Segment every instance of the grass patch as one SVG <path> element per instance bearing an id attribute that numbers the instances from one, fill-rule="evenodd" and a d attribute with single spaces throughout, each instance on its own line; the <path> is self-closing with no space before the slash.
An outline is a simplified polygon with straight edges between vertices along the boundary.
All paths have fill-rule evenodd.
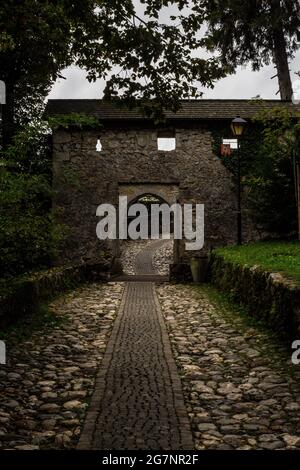
<path id="1" fill-rule="evenodd" d="M 251 243 L 246 245 L 221 248 L 216 249 L 215 252 L 223 256 L 225 260 L 229 261 L 236 264 L 252 266 L 255 265 L 259 265 L 263 269 L 274 272 L 278 272 L 300 283 L 300 243 L 297 241 L 286 242 L 288 241 L 266 241 L 264 242 Z"/>
<path id="2" fill-rule="evenodd" d="M 269 334 L 277 336 L 277 334 L 272 332 L 268 329 L 267 325 L 262 321 L 249 315 L 247 307 L 234 301 L 231 294 L 229 293 L 222 292 L 216 288 L 208 284 L 203 284 L 200 286 L 195 286 L 199 293 L 204 292 L 202 293 L 206 294 L 212 304 L 221 312 L 224 317 L 228 319 L 242 321 L 243 325 L 242 326 L 246 329 L 253 327 L 258 329 Z"/>
<path id="3" fill-rule="evenodd" d="M 220 291 L 216 288 L 208 284 L 203 284 L 200 286 L 195 286 L 194 288 L 197 293 L 206 295 L 210 302 L 215 308 L 216 312 L 220 314 L 228 323 L 230 323 L 243 334 L 251 330 L 255 331 L 264 337 L 269 339 L 267 347 L 271 349 L 273 353 L 281 351 L 286 356 L 290 356 L 290 351 L 289 344 L 283 336 L 278 332 L 270 329 L 270 327 L 263 322 L 255 317 L 250 316 L 246 307 L 236 302 L 232 299 L 231 295 Z"/>

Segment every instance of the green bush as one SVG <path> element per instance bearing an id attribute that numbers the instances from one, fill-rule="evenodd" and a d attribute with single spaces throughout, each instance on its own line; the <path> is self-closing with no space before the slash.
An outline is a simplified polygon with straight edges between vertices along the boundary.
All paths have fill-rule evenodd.
<path id="1" fill-rule="evenodd" d="M 243 212 L 248 214 L 262 233 L 267 232 L 274 237 L 280 238 L 287 237 L 294 237 L 297 229 L 297 206 L 295 186 L 295 166 L 299 163 L 300 141 L 300 123 L 288 109 L 281 107 L 269 109 L 265 107 L 262 100 L 261 109 L 251 124 L 249 122 L 241 141 L 241 171 L 243 194 Z M 222 138 L 232 138 L 229 125 L 227 125 L 216 128 L 213 133 L 214 141 L 214 149 L 224 165 L 231 172 L 233 179 L 233 190 L 237 188 L 237 154 L 235 150 L 231 156 L 221 156 L 220 151 Z"/>
<path id="2" fill-rule="evenodd" d="M 300 331 L 300 317 L 299 313 L 300 297 L 300 287 L 292 280 L 271 274 L 273 261 L 271 256 L 272 244 L 276 251 L 276 246 L 272 242 L 269 252 L 265 252 L 265 257 L 261 257 L 262 250 L 255 251 L 255 244 L 251 250 L 231 248 L 217 249 L 212 253 L 210 263 L 210 280 L 213 285 L 227 294 L 232 301 L 244 306 L 249 316 L 261 325 L 266 326 L 286 338 L 298 338 Z"/>
<path id="3" fill-rule="evenodd" d="M 51 196 L 52 192 L 51 173 L 51 162 L 48 141 L 47 129 L 45 125 L 40 123 L 34 123 L 17 134 L 13 143 L 2 156 L 0 171 L 0 271 L 2 277 L 15 276 L 32 270 L 44 268 L 49 266 L 53 257 L 59 249 L 60 243 L 65 234 L 64 227 L 54 224 L 51 212 Z"/>
<path id="4" fill-rule="evenodd" d="M 256 117 L 256 122 L 262 127 L 262 140 L 256 151 L 254 164 L 250 172 L 246 177 L 244 183 L 247 188 L 247 200 L 253 217 L 262 228 L 280 237 L 286 236 L 291 237 L 295 235 L 297 230 L 297 206 L 295 186 L 295 169 L 299 156 L 299 122 L 292 116 L 291 112 L 284 108 L 276 108 L 272 110 L 263 109 Z"/>

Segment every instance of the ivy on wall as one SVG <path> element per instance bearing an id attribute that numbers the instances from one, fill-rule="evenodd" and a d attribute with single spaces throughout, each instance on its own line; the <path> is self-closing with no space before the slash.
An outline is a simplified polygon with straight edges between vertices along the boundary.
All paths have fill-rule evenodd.
<path id="1" fill-rule="evenodd" d="M 98 118 L 81 113 L 71 113 L 69 114 L 62 114 L 49 116 L 48 119 L 49 127 L 53 130 L 60 128 L 68 129 L 74 127 L 81 129 L 89 127 L 92 128 L 98 128 L 103 126 L 100 123 Z"/>
<path id="2" fill-rule="evenodd" d="M 250 174 L 256 162 L 258 150 L 262 142 L 261 126 L 250 123 L 249 122 L 244 134 L 241 139 L 240 144 L 241 172 L 242 177 Z M 223 139 L 234 139 L 230 126 L 231 122 L 226 123 L 222 122 L 222 123 L 214 125 L 212 132 L 213 148 L 214 154 L 218 156 L 224 165 L 235 178 L 237 174 L 237 150 L 232 150 L 232 155 L 221 155 L 221 146 Z"/>
<path id="3" fill-rule="evenodd" d="M 241 165 L 241 181 L 243 192 L 243 200 L 244 212 L 248 212 L 253 220 L 257 223 L 258 228 L 268 233 L 273 237 L 294 237 L 296 233 L 297 219 L 294 170 L 299 132 L 299 123 L 287 108 L 278 108 L 268 109 L 263 107 L 253 120 L 249 122 L 241 141 L 240 151 Z M 237 166 L 237 151 L 233 150 L 231 155 L 221 155 L 222 138 L 233 138 L 230 127 L 230 122 L 227 124 L 221 123 L 215 125 L 212 133 L 214 153 L 219 157 L 223 164 L 230 172 L 233 178 L 233 188 L 236 188 Z"/>

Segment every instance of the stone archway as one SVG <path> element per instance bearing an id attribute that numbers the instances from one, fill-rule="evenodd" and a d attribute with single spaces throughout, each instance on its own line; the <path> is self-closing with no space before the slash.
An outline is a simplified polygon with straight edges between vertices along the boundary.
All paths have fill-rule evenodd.
<path id="1" fill-rule="evenodd" d="M 178 201 L 179 193 L 179 185 L 175 183 L 119 183 L 119 196 L 127 196 L 128 200 L 128 206 L 136 202 L 140 202 L 149 207 L 153 203 L 160 204 L 165 203 L 170 206 Z M 165 252 L 168 253 L 169 258 L 171 249 L 171 263 L 177 262 L 179 249 L 177 240 L 171 240 L 171 247 L 166 245 Z M 122 242 L 119 242 L 117 250 L 120 257 L 122 249 Z M 123 247 L 126 245 L 123 241 Z M 151 240 L 149 243 L 155 241 Z M 172 216 L 171 221 L 172 223 Z"/>
<path id="2" fill-rule="evenodd" d="M 140 197 L 145 194 L 152 194 L 163 200 L 170 205 L 177 202 L 179 195 L 179 187 L 178 183 L 154 183 L 148 182 L 134 183 L 128 182 L 130 183 L 119 183 L 118 187 L 120 196 L 127 196 L 129 205 L 134 199 L 136 199 Z"/>
<path id="3" fill-rule="evenodd" d="M 140 195 L 130 201 L 128 208 L 135 204 L 142 204 L 146 209 L 148 214 L 145 222 L 148 227 L 148 232 L 149 238 L 153 233 L 154 225 L 152 219 L 153 212 L 151 206 L 164 205 L 171 206 L 168 202 L 161 197 L 156 194 L 148 193 L 144 194 Z M 172 212 L 170 215 L 169 227 L 163 227 L 163 223 L 162 219 L 161 214 L 158 222 L 158 228 L 157 233 L 155 233 L 156 236 L 161 237 L 164 230 L 164 235 L 166 236 L 174 232 L 174 216 Z M 134 216 L 128 216 L 128 226 L 134 218 Z"/>

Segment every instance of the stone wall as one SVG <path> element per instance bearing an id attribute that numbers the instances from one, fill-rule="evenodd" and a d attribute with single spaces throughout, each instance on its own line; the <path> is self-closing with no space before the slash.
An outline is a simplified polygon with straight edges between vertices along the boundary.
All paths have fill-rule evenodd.
<path id="1" fill-rule="evenodd" d="M 101 131 L 93 130 L 56 130 L 53 136 L 53 158 L 55 198 L 54 207 L 60 219 L 70 227 L 70 236 L 60 262 L 69 261 L 75 262 L 96 260 L 102 256 L 104 248 L 107 256 L 114 257 L 114 245 L 110 242 L 105 244 L 97 239 L 95 230 L 98 220 L 95 214 L 97 206 L 102 203 L 110 203 L 117 204 L 119 194 L 129 193 L 132 199 L 143 192 L 153 192 L 167 200 L 177 199 L 181 203 L 205 203 L 205 250 L 209 252 L 210 248 L 234 242 L 236 235 L 235 196 L 232 190 L 231 176 L 222 164 L 218 157 L 213 154 L 212 148 L 211 133 L 206 125 L 195 124 L 176 128 L 176 151 L 165 152 L 157 150 L 157 130 L 143 125 L 123 124 L 123 128 L 105 125 Z M 180 261 L 187 260 L 195 252 L 185 252 L 184 242 L 175 245 Z M 251 230 L 246 230 L 245 239 L 254 239 L 257 235 Z M 101 152 L 96 152 L 96 143 L 99 135 L 103 147 Z"/>
<path id="2" fill-rule="evenodd" d="M 108 270 L 110 266 L 100 263 L 98 264 L 84 264 L 58 267 L 43 271 L 17 279 L 10 281 L 9 286 L 2 287 L 0 291 L 0 327 L 3 327 L 14 322 L 25 315 L 29 315 L 37 312 L 41 304 L 60 293 L 86 282 L 107 281 L 109 278 Z"/>
<path id="3" fill-rule="evenodd" d="M 245 266 L 225 260 L 220 254 L 212 253 L 210 257 L 210 280 L 216 287 L 230 295 L 233 300 L 244 305 L 251 317 L 287 338 L 298 339 L 300 332 L 300 286 L 293 281 L 282 276 L 282 274 L 265 271 L 259 266 Z"/>

